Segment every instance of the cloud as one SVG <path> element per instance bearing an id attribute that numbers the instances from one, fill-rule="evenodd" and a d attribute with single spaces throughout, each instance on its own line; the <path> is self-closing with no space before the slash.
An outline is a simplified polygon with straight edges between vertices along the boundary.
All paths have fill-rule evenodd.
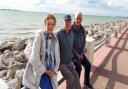
<path id="1" fill-rule="evenodd" d="M 25 10 L 32 10 L 36 7 L 35 6 L 38 2 L 38 0 L 0 0 L 0 8 L 2 9 L 6 8 L 4 9 L 12 9 Z"/>
<path id="2" fill-rule="evenodd" d="M 124 11 L 128 12 L 128 6 L 127 8 L 128 4 L 128 1 L 126 0 L 110 0 L 110 2 L 108 4 L 109 7 L 114 9 L 117 10 Z"/>
<path id="3" fill-rule="evenodd" d="M 74 0 L 72 3 L 72 0 L 63 0 L 63 2 L 59 0 L 47 0 L 49 1 L 45 0 L 43 0 L 39 2 L 37 6 L 38 6 L 38 10 L 41 11 L 43 11 L 47 9 L 47 11 L 51 11 L 65 13 L 72 13 L 80 9 L 79 5 L 77 5 L 81 2 L 77 0 Z"/>
<path id="4" fill-rule="evenodd" d="M 128 1 L 126 0 L 62 0 L 64 1 L 58 0 L 0 0 L 1 4 L 0 2 L 0 8 L 9 8 L 14 9 L 35 11 L 49 12 L 66 13 L 74 13 L 79 10 L 86 14 L 91 15 L 89 14 L 94 15 L 109 15 L 114 16 L 112 15 L 117 16 L 128 16 Z"/>

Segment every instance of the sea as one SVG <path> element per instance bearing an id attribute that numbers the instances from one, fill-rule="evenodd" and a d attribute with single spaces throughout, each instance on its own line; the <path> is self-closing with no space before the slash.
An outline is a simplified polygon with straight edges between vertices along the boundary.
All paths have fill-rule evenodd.
<path id="1" fill-rule="evenodd" d="M 42 29 L 44 29 L 44 20 L 43 20 L 45 15 L 48 13 L 44 12 L 36 12 L 26 11 L 10 10 L 2 10 L 4 9 L 0 10 L 0 43 L 2 43 L 2 42 L 11 38 L 22 38 L 29 37 L 33 36 L 36 32 Z M 104 23 L 112 21 L 120 20 L 121 19 L 125 19 L 121 17 L 99 16 L 87 15 L 84 15 L 82 25 L 87 25 L 91 24 Z M 58 13 L 54 13 L 55 17 L 56 15 L 57 20 L 57 24 L 55 28 L 55 31 L 59 31 L 62 27 L 63 24 L 62 23 L 64 14 Z M 74 19 L 74 14 L 70 14 L 72 17 L 72 23 Z"/>

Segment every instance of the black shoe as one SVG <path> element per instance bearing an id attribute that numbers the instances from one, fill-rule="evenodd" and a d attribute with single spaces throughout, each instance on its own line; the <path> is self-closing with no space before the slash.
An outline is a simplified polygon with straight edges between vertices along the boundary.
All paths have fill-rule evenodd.
<path id="1" fill-rule="evenodd" d="M 88 84 L 84 84 L 84 86 L 88 89 L 94 89 L 92 85 L 89 83 Z"/>

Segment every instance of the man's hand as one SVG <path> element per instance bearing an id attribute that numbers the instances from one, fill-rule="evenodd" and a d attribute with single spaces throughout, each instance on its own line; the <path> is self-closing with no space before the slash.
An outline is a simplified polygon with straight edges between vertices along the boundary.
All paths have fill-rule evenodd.
<path id="1" fill-rule="evenodd" d="M 80 56 L 77 52 L 76 55 L 76 56 L 80 61 Z"/>
<path id="2" fill-rule="evenodd" d="M 81 53 L 80 58 L 81 56 L 81 60 L 83 60 L 83 55 Z"/>
<path id="3" fill-rule="evenodd" d="M 76 55 L 80 62 L 81 60 L 82 62 L 83 58 L 82 54 L 78 54 L 78 52 Z"/>

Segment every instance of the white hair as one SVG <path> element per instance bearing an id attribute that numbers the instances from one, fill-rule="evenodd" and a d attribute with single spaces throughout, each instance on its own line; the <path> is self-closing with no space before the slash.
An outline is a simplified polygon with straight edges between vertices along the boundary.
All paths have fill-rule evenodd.
<path id="1" fill-rule="evenodd" d="M 75 17 L 76 19 L 78 15 L 82 16 L 82 12 L 78 11 L 75 13 Z"/>

